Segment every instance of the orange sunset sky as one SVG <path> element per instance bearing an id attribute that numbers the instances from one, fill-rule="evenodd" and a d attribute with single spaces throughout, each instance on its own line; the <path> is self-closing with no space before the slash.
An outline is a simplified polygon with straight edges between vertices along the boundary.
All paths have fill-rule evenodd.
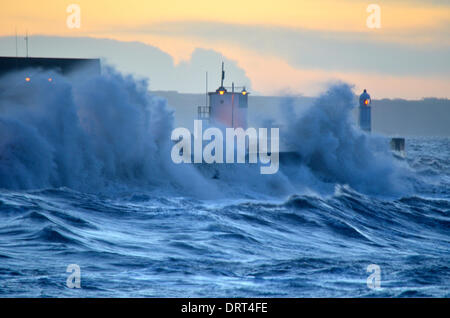
<path id="1" fill-rule="evenodd" d="M 19 0 L 15 1 L 2 1 L 0 17 L 1 56 L 16 55 L 12 40 L 17 32 L 20 36 L 19 54 L 23 55 L 23 35 L 27 30 L 30 35 L 30 55 L 41 56 L 46 50 L 40 51 L 39 44 L 35 44 L 33 52 L 33 37 L 46 36 L 50 37 L 111 39 L 123 42 L 140 42 L 158 49 L 171 57 L 174 68 L 183 63 L 189 63 L 196 49 L 213 50 L 243 70 L 255 92 L 265 95 L 279 95 L 287 92 L 296 94 L 315 95 L 331 81 L 341 80 L 354 84 L 356 91 L 366 87 L 377 97 L 417 99 L 424 97 L 450 97 L 450 1 L 367 1 L 351 0 L 333 1 L 325 0 L 305 1 L 301 0 L 253 1 L 212 1 L 200 0 L 184 1 L 176 0 L 156 1 L 152 0 L 102 1 Z M 372 3 L 378 4 L 381 10 L 381 28 L 369 29 L 365 23 L 369 15 L 365 8 Z M 66 21 L 69 15 L 66 11 L 67 6 L 72 3 L 80 5 L 81 28 L 67 28 Z M 143 74 L 151 78 L 157 89 L 193 92 L 194 88 L 177 84 L 172 87 L 162 83 L 150 68 Z M 57 49 L 70 57 L 71 47 Z M 112 52 L 102 51 L 100 46 L 98 56 L 107 56 Z M 203 73 L 204 69 L 191 69 L 189 71 Z M 198 93 L 203 88 L 199 85 Z"/>

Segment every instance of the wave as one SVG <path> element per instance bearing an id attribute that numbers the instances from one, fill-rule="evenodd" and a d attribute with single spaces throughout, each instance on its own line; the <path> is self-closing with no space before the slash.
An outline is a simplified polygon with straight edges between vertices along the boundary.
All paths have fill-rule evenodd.
<path id="1" fill-rule="evenodd" d="M 189 194 L 195 180 L 199 178 L 192 168 L 181 169 L 170 163 L 170 133 L 173 123 L 173 115 L 163 99 L 150 95 L 147 89 L 148 85 L 145 80 L 139 81 L 129 76 L 124 76 L 107 67 L 103 75 L 89 78 L 72 80 L 53 74 L 53 80 L 50 84 L 45 76 L 38 74 L 26 86 L 20 85 L 12 86 L 7 83 L 19 83 L 23 78 L 23 74 L 17 73 L 8 75 L 0 80 L 0 187 L 8 189 L 35 189 L 64 186 L 79 190 L 96 191 L 112 186 L 131 185 L 138 187 L 169 187 L 173 183 L 182 188 Z"/>
<path id="2" fill-rule="evenodd" d="M 292 195 L 288 199 L 277 202 L 247 200 L 240 202 L 210 203 L 188 199 L 157 197 L 141 197 L 138 201 L 130 200 L 130 197 L 104 198 L 73 191 L 69 189 L 28 191 L 26 196 L 6 191 L 0 197 L 5 217 L 9 218 L 9 226 L 0 230 L 0 235 L 22 239 L 31 244 L 37 240 L 53 243 L 80 245 L 90 249 L 95 247 L 123 243 L 114 236 L 108 239 L 105 235 L 108 231 L 124 231 L 122 225 L 127 223 L 134 224 L 130 238 L 136 239 L 140 232 L 149 234 L 145 224 L 149 224 L 153 230 L 164 232 L 177 224 L 184 226 L 201 219 L 202 232 L 214 235 L 209 239 L 236 244 L 244 243 L 263 248 L 269 234 L 281 242 L 283 237 L 312 243 L 321 238 L 333 238 L 333 242 L 323 244 L 322 248 L 330 245 L 339 250 L 339 242 L 349 245 L 349 240 L 357 244 L 387 248 L 405 244 L 404 249 L 422 250 L 429 249 L 428 253 L 439 254 L 439 248 L 444 248 L 446 244 L 425 246 L 411 244 L 432 237 L 437 241 L 448 242 L 450 200 L 446 199 L 436 199 L 413 196 L 405 196 L 394 200 L 378 199 L 358 193 L 347 186 L 336 186 L 334 194 L 326 198 L 312 195 Z M 174 244 L 169 245 L 178 249 L 191 249 L 188 245 L 177 244 L 183 241 L 194 242 L 190 236 L 173 234 Z M 119 221 L 120 227 L 113 226 Z M 109 216 L 106 220 L 104 214 Z"/>
<path id="3" fill-rule="evenodd" d="M 206 167 L 198 169 L 193 165 L 175 165 L 169 156 L 172 145 L 170 134 L 173 128 L 174 116 L 166 101 L 148 93 L 148 82 L 120 74 L 111 68 L 105 68 L 103 75 L 90 78 L 72 80 L 53 74 L 54 79 L 50 84 L 43 76 L 37 75 L 28 84 L 12 86 L 7 83 L 19 83 L 24 75 L 19 73 L 11 74 L 0 79 L 0 187 L 7 189 L 36 189 L 65 187 L 88 192 L 107 191 L 111 189 L 143 189 L 212 198 L 230 195 L 245 196 L 269 195 L 282 196 L 294 193 L 319 192 L 332 192 L 335 184 L 346 184 L 365 193 L 383 194 L 404 193 L 409 190 L 407 168 L 392 158 L 386 138 L 375 135 L 367 135 L 355 127 L 350 113 L 355 106 L 355 97 L 350 86 L 346 84 L 333 85 L 305 112 L 300 115 L 289 114 L 287 127 L 281 130 L 281 136 L 301 158 L 284 166 L 279 173 L 273 176 L 261 176 L 254 165 L 214 165 L 221 178 L 211 178 Z"/>
<path id="4" fill-rule="evenodd" d="M 79 192 L 66 188 L 26 191 L 3 190 L 0 194 L 1 223 L 0 237 L 4 242 L 0 250 L 0 257 L 4 262 L 0 269 L 3 279 L 0 294 L 11 296 L 62 296 L 73 297 L 73 292 L 64 287 L 66 266 L 73 263 L 79 264 L 83 271 L 83 288 L 78 295 L 83 297 L 140 296 L 200 296 L 218 297 L 229 294 L 250 297 L 264 296 L 291 297 L 338 297 L 361 296 L 374 297 L 443 296 L 448 295 L 447 285 L 450 269 L 448 265 L 449 222 L 450 200 L 407 195 L 393 200 L 361 194 L 348 186 L 337 185 L 331 196 L 293 195 L 286 200 L 222 200 L 209 201 L 183 197 L 150 195 L 146 193 L 132 193 L 114 197 Z M 368 264 L 378 264 L 382 270 L 382 291 L 371 291 L 366 285 Z M 41 285 L 42 294 L 34 293 L 37 275 L 49 279 Z M 98 279 L 106 275 L 113 279 Z"/>

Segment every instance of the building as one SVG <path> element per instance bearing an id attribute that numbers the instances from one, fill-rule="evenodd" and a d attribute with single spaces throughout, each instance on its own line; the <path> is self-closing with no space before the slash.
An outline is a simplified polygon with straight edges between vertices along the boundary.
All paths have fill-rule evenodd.
<path id="1" fill-rule="evenodd" d="M 208 123 L 209 124 L 234 128 L 239 128 L 247 129 L 248 99 L 249 92 L 243 87 L 236 87 L 233 82 L 232 87 L 225 87 L 224 82 L 225 76 L 224 65 L 222 62 L 222 74 L 220 87 L 215 92 L 207 92 L 207 106 L 198 106 L 198 118 Z"/>
<path id="2" fill-rule="evenodd" d="M 90 76 L 99 75 L 101 72 L 101 68 L 100 59 L 65 58 L 47 58 L 25 57 L 0 57 L 0 77 L 13 72 L 25 72 L 24 77 L 24 81 L 32 81 L 33 76 L 45 74 L 46 73 L 55 72 L 65 76 L 69 76 L 76 73 L 81 73 Z"/>

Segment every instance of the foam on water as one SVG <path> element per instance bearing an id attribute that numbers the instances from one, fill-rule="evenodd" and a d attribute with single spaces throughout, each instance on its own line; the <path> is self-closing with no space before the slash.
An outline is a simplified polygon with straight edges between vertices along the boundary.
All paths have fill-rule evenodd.
<path id="1" fill-rule="evenodd" d="M 294 160 L 280 166 L 280 171 L 274 175 L 260 175 L 258 165 L 174 165 L 170 157 L 173 116 L 165 101 L 148 93 L 146 82 L 123 76 L 108 68 L 103 75 L 89 79 L 68 80 L 54 74 L 52 83 L 36 75 L 29 84 L 23 82 L 24 74 L 13 74 L 0 80 L 0 275 L 0 295 L 27 297 L 141 297 L 374 297 L 449 297 L 450 160 L 448 139 L 408 139 L 408 159 L 402 162 L 394 160 L 384 137 L 360 133 L 351 117 L 355 97 L 350 86 L 343 84 L 332 86 L 305 113 L 288 115 L 286 129 L 280 130 L 281 136 L 297 154 Z M 367 267 L 372 263 L 381 267 L 381 291 L 367 288 Z M 81 289 L 66 288 L 68 264 L 78 264 L 81 268 Z"/>
<path id="2" fill-rule="evenodd" d="M 192 165 L 175 165 L 170 158 L 171 143 L 170 136 L 173 127 L 173 115 L 165 101 L 148 93 L 147 82 L 124 76 L 107 67 L 103 75 L 88 79 L 80 78 L 70 80 L 54 74 L 50 84 L 44 76 L 37 73 L 29 83 L 24 82 L 22 73 L 11 74 L 0 81 L 0 130 L 2 137 L 0 144 L 0 187 L 8 189 L 28 189 L 66 186 L 77 190 L 94 192 L 131 187 L 212 198 L 229 195 L 261 193 L 267 195 L 284 196 L 301 191 L 331 192 L 335 184 L 348 184 L 359 191 L 377 194 L 405 193 L 410 190 L 406 177 L 409 173 L 391 156 L 386 138 L 375 135 L 367 135 L 358 130 L 350 114 L 356 102 L 351 87 L 345 84 L 338 84 L 331 87 L 305 112 L 299 115 L 292 111 L 287 118 L 287 125 L 280 130 L 281 137 L 302 159 L 293 166 L 282 168 L 277 175 L 258 175 L 259 168 L 254 165 L 225 165 L 215 168 L 221 174 L 219 180 L 211 180 L 210 176 L 201 173 Z"/>
<path id="3" fill-rule="evenodd" d="M 134 186 L 146 188 L 168 188 L 175 187 L 187 193 L 195 194 L 197 183 L 207 184 L 192 167 L 176 167 L 170 159 L 170 134 L 173 123 L 173 114 L 166 106 L 165 101 L 148 93 L 146 81 L 137 81 L 130 77 L 125 77 L 110 69 L 106 69 L 103 75 L 87 79 L 69 80 L 55 74 L 51 83 L 42 75 L 36 74 L 28 84 L 23 81 L 23 74 L 11 74 L 1 80 L 0 109 L 0 187 L 8 189 L 25 189 L 66 186 L 77 190 L 98 191 L 111 186 Z M 14 86 L 9 83 L 22 83 Z"/>

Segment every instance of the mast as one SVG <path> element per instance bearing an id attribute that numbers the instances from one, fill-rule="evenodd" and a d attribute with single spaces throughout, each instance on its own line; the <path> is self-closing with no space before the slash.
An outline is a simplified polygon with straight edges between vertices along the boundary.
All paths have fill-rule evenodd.
<path id="1" fill-rule="evenodd" d="M 223 83 L 225 76 L 224 66 L 224 62 L 222 62 L 222 70 L 221 83 L 221 87 L 223 87 Z"/>
<path id="2" fill-rule="evenodd" d="M 18 57 L 18 41 L 17 30 L 17 26 L 15 29 L 15 47 L 16 57 Z"/>
<path id="3" fill-rule="evenodd" d="M 25 42 L 26 40 L 26 56 L 28 59 L 28 40 L 29 42 L 28 35 L 28 31 L 26 31 Z"/>

